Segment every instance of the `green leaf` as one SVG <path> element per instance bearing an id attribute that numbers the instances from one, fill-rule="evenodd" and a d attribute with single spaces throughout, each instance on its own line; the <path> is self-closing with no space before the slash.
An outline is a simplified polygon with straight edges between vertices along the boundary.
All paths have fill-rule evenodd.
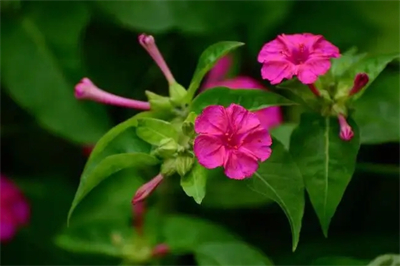
<path id="1" fill-rule="evenodd" d="M 293 123 L 284 123 L 280 125 L 273 128 L 269 130 L 270 134 L 281 143 L 284 145 L 285 149 L 289 150 L 290 141 L 290 137 L 297 124 Z"/>
<path id="2" fill-rule="evenodd" d="M 197 204 L 201 204 L 202 201 L 205 196 L 206 192 L 207 170 L 196 161 L 193 167 L 189 173 L 187 175 L 182 177 L 180 183 L 184 191 L 189 197 L 193 197 Z"/>
<path id="3" fill-rule="evenodd" d="M 136 131 L 137 135 L 143 140 L 153 145 L 160 145 L 163 140 L 170 138 L 177 142 L 178 140 L 178 133 L 172 125 L 168 122 L 161 120 L 153 118 L 142 118 L 138 119 L 138 123 Z"/>
<path id="4" fill-rule="evenodd" d="M 398 254 L 387 254 L 379 256 L 369 263 L 368 266 L 396 266 L 400 265 L 400 255 Z"/>
<path id="5" fill-rule="evenodd" d="M 220 42 L 214 44 L 210 46 L 202 53 L 200 57 L 194 74 L 188 89 L 188 100 L 192 100 L 196 92 L 199 87 L 202 80 L 209 70 L 216 64 L 219 59 L 240 46 L 244 45 L 244 43 L 232 41 L 226 41 Z"/>
<path id="6" fill-rule="evenodd" d="M 273 265 L 269 258 L 268 258 L 262 253 L 256 249 L 242 242 L 229 242 L 227 243 L 210 243 L 204 244 L 198 247 L 195 251 L 195 257 L 197 262 L 199 266 L 218 265 Z"/>
<path id="7" fill-rule="evenodd" d="M 199 246 L 205 243 L 216 242 L 228 242 L 237 241 L 238 237 L 232 234 L 224 228 L 218 225 L 208 221 L 193 217 L 187 216 L 168 216 L 163 225 L 163 235 L 165 238 L 167 244 L 171 249 L 173 253 L 185 253 L 192 252 Z"/>
<path id="8" fill-rule="evenodd" d="M 339 136 L 340 129 L 337 118 L 321 117 L 316 114 L 306 113 L 302 114 L 300 123 L 297 128 L 293 131 L 290 142 L 290 151 L 303 176 L 306 188 L 310 197 L 311 202 L 317 214 L 325 236 L 327 236 L 330 222 L 353 174 L 355 169 L 356 160 L 360 144 L 358 126 L 350 119 L 348 119 L 354 133 L 354 137 L 349 141 L 343 141 Z"/>
<path id="9" fill-rule="evenodd" d="M 150 153 L 150 145 L 141 140 L 136 134 L 137 117 L 133 117 L 118 125 L 109 130 L 97 143 L 92 151 L 81 176 L 80 184 L 77 191 L 68 214 L 68 222 L 75 208 L 78 204 L 86 195 L 93 188 L 107 176 L 97 175 L 93 175 L 96 171 L 97 166 L 106 167 L 101 165 L 102 161 L 108 157 L 123 153 Z M 145 161 L 151 164 L 151 163 L 155 162 L 153 157 L 145 156 Z M 149 112 L 144 112 L 139 114 L 143 116 L 153 114 Z M 113 158 L 119 158 L 117 157 L 111 157 L 111 162 L 115 162 Z M 112 168 L 108 171 L 112 172 Z M 127 155 L 130 156 L 137 156 L 135 155 Z"/>
<path id="10" fill-rule="evenodd" d="M 400 121 L 399 117 L 400 111 L 400 75 L 398 71 L 384 71 L 359 100 L 354 103 L 355 111 L 353 115 L 355 120 L 360 127 L 361 143 L 364 144 L 378 144 L 388 142 L 400 142 Z"/>
<path id="11" fill-rule="evenodd" d="M 299 170 L 288 151 L 286 151 L 283 145 L 275 139 L 273 139 L 272 149 L 272 153 L 269 159 L 260 164 L 259 168 L 255 174 L 251 177 L 251 188 L 255 191 L 277 202 L 284 212 L 289 221 L 292 233 L 292 248 L 294 252 L 298 245 L 305 202 L 304 195 L 304 186 L 302 176 Z"/>
<path id="12" fill-rule="evenodd" d="M 319 266 L 326 265 L 330 265 L 334 266 L 341 265 L 350 265 L 354 266 L 359 265 L 366 265 L 366 261 L 365 260 L 361 260 L 349 257 L 344 257 L 332 256 L 330 257 L 324 257 L 316 259 L 310 264 L 313 265 Z"/>
<path id="13" fill-rule="evenodd" d="M 270 92 L 261 90 L 247 89 L 231 89 L 224 87 L 219 87 L 211 89 L 204 91 L 194 99 L 190 107 L 190 111 L 197 113 L 201 113 L 204 108 L 210 105 L 221 105 L 227 107 L 231 104 L 234 103 L 238 104 L 249 110 L 253 111 L 272 106 L 293 105 L 295 103 L 277 94 Z"/>
<path id="14" fill-rule="evenodd" d="M 2 77 L 7 93 L 23 108 L 33 115 L 43 127 L 62 137 L 69 139 L 75 142 L 87 144 L 95 142 L 106 132 L 110 125 L 105 109 L 101 106 L 77 101 L 73 94 L 73 84 L 66 79 L 57 59 L 50 49 L 42 32 L 32 20 L 25 18 L 23 19 L 2 19 L 2 28 Z M 70 38 L 78 38 L 77 35 Z M 24 55 L 19 51 L 25 51 Z"/>
<path id="15" fill-rule="evenodd" d="M 365 57 L 354 64 L 343 76 L 338 82 L 338 88 L 348 88 L 348 91 L 350 91 L 353 85 L 354 80 L 355 76 L 359 73 L 368 73 L 369 81 L 365 87 L 359 92 L 352 97 L 353 100 L 357 100 L 372 83 L 385 68 L 387 64 L 394 60 L 394 59 L 399 58 L 399 53 L 394 53 L 396 54 L 391 54 Z"/>

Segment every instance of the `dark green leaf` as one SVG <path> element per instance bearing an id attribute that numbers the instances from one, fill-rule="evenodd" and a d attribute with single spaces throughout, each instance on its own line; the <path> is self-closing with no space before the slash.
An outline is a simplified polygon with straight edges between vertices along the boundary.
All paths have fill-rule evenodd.
<path id="1" fill-rule="evenodd" d="M 355 110 L 354 114 L 354 119 L 360 127 L 361 143 L 366 144 L 377 144 L 387 142 L 399 142 L 400 138 L 400 120 L 399 116 L 400 112 L 400 90 L 399 86 L 400 82 L 400 77 L 399 72 L 394 72 L 384 71 L 359 100 L 354 105 Z"/>
<path id="2" fill-rule="evenodd" d="M 165 221 L 163 229 L 163 234 L 166 240 L 166 242 L 170 247 L 174 253 L 186 253 L 195 250 L 199 246 L 205 243 L 216 242 L 227 242 L 236 241 L 238 238 L 222 227 L 213 223 L 193 217 L 185 216 L 170 216 Z"/>
<path id="3" fill-rule="evenodd" d="M 98 142 L 91 153 L 81 177 L 81 182 L 68 215 L 68 221 L 71 216 L 74 209 L 77 205 L 85 196 L 93 188 L 106 177 L 96 170 L 99 165 L 102 168 L 107 166 L 105 165 L 101 166 L 103 160 L 111 156 L 111 162 L 113 162 L 116 154 L 127 153 L 133 154 L 137 153 L 141 154 L 150 152 L 150 145 L 141 140 L 136 134 L 137 117 L 133 117 L 109 130 Z M 144 162 L 152 165 L 156 160 L 150 156 L 145 156 Z M 113 169 L 109 169 L 109 173 L 117 171 L 118 167 Z M 152 114 L 144 112 L 139 114 L 143 116 L 148 115 Z M 94 175 L 92 174 L 97 172 L 98 174 Z M 127 155 L 130 156 L 137 156 L 135 155 Z M 129 166 L 128 161 L 127 164 Z"/>
<path id="4" fill-rule="evenodd" d="M 269 130 L 270 134 L 276 139 L 284 145 L 285 149 L 289 150 L 290 141 L 290 137 L 297 124 L 293 123 L 284 123 L 280 125 Z"/>
<path id="5" fill-rule="evenodd" d="M 339 136 L 340 128 L 336 118 L 321 117 L 316 114 L 304 113 L 301 118 L 299 126 L 293 131 L 290 142 L 290 151 L 304 179 L 305 185 L 310 197 L 311 202 L 318 216 L 325 236 L 327 236 L 330 222 L 350 180 L 354 172 L 355 168 L 357 154 L 360 146 L 359 131 L 356 124 L 350 119 L 348 121 L 354 132 L 354 137 L 349 141 L 343 141 Z"/>
<path id="6" fill-rule="evenodd" d="M 360 265 L 366 265 L 366 261 L 365 260 L 361 260 L 349 257 L 340 257 L 334 256 L 336 257 L 324 257 L 316 259 L 310 264 L 313 265 L 319 266 L 326 265 L 330 265 L 334 266 L 343 265 L 350 265 L 355 266 Z"/>
<path id="7" fill-rule="evenodd" d="M 367 265 L 369 266 L 396 266 L 400 265 L 400 255 L 398 254 L 384 254 L 386 255 L 382 255 L 376 258 Z"/>
<path id="8" fill-rule="evenodd" d="M 199 266 L 219 265 L 223 266 L 228 265 L 274 265 L 266 256 L 256 249 L 242 242 L 236 241 L 238 242 L 216 243 L 210 243 L 204 244 L 195 249 L 195 257 L 197 262 Z"/>
<path id="9" fill-rule="evenodd" d="M 292 233 L 292 245 L 293 251 L 296 249 L 299 239 L 304 208 L 305 201 L 304 196 L 304 186 L 302 176 L 298 168 L 292 159 L 289 153 L 280 142 L 273 138 L 272 153 L 270 158 L 260 164 L 259 168 L 252 178 L 251 188 L 255 191 L 277 202 L 284 212 L 289 221 Z"/>
<path id="10" fill-rule="evenodd" d="M 190 110 L 196 113 L 201 113 L 204 108 L 210 105 L 221 105 L 227 107 L 231 104 L 234 103 L 238 104 L 249 110 L 257 110 L 268 107 L 272 106 L 293 105 L 294 103 L 287 99 L 279 95 L 274 93 L 261 90 L 241 89 L 234 89 L 234 90 L 224 87 L 219 87 L 207 90 L 195 98 L 190 107 Z"/>
<path id="11" fill-rule="evenodd" d="M 7 91 L 14 100 L 25 109 L 35 116 L 40 124 L 54 133 L 79 143 L 94 143 L 108 130 L 110 123 L 102 106 L 91 106 L 86 103 L 77 101 L 73 94 L 73 84 L 67 80 L 54 55 L 47 45 L 45 37 L 35 23 L 27 18 L 20 20 L 2 20 L 2 77 Z"/>
<path id="12" fill-rule="evenodd" d="M 193 197 L 193 199 L 197 202 L 195 203 L 201 204 L 202 201 L 205 196 L 206 192 L 207 170 L 196 161 L 193 167 L 189 173 L 186 176 L 182 177 L 180 183 L 184 191 L 189 197 Z"/>
<path id="13" fill-rule="evenodd" d="M 178 133 L 172 125 L 168 122 L 162 120 L 151 118 L 138 118 L 138 123 L 136 131 L 137 135 L 143 140 L 153 145 L 160 145 L 163 140 L 170 138 L 177 142 L 178 140 Z"/>
<path id="14" fill-rule="evenodd" d="M 188 96 L 189 100 L 193 99 L 196 92 L 199 87 L 202 80 L 209 70 L 216 64 L 219 59 L 238 47 L 244 45 L 244 43 L 231 41 L 225 41 L 223 42 L 219 42 L 214 44 L 210 46 L 202 53 L 200 57 L 194 74 L 188 89 Z"/>

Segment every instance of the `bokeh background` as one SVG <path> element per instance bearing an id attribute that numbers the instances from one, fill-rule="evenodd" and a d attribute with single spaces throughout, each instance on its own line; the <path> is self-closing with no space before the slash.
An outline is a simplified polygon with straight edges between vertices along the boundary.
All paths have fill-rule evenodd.
<path id="1" fill-rule="evenodd" d="M 20 230 L 12 242 L 1 246 L 1 263 L 28 265 L 107 264 L 115 262 L 99 255 L 84 255 L 66 251 L 54 244 L 55 235 L 65 226 L 67 214 L 87 157 L 83 151 L 84 146 L 93 144 L 111 127 L 134 115 L 135 111 L 74 100 L 73 87 L 83 77 L 89 77 L 100 87 L 115 94 L 145 100 L 144 90 L 150 90 L 167 95 L 167 84 L 159 70 L 137 41 L 137 35 L 143 32 L 154 35 L 158 45 L 176 79 L 184 86 L 188 86 L 200 54 L 209 45 L 222 40 L 242 41 L 247 44 L 235 53 L 235 67 L 232 74 L 238 73 L 251 76 L 261 81 L 257 54 L 263 44 L 275 38 L 277 34 L 309 32 L 323 35 L 343 51 L 355 46 L 361 51 L 373 54 L 399 52 L 399 1 L 86 1 L 1 1 L 1 172 L 17 183 L 26 196 L 31 206 L 32 217 L 28 226 Z M 290 252 L 291 234 L 286 217 L 277 205 L 268 203 L 231 207 L 228 202 L 235 197 L 234 188 L 208 188 L 210 206 L 198 206 L 183 195 L 175 195 L 179 211 L 203 217 L 223 225 L 242 236 L 246 241 L 259 248 L 278 265 L 332 265 L 364 263 L 381 254 L 399 252 L 399 105 L 398 61 L 388 67 L 383 75 L 398 75 L 384 84 L 391 89 L 385 92 L 385 98 L 379 98 L 379 90 L 369 97 L 378 101 L 392 101 L 386 105 L 380 105 L 386 112 L 385 122 L 375 121 L 379 114 L 372 109 L 366 116 L 383 131 L 377 133 L 388 137 L 386 142 L 362 145 L 356 172 L 333 219 L 328 240 L 323 237 L 318 221 L 308 201 L 299 246 L 295 253 Z M 285 121 L 297 122 L 298 109 L 285 109 Z M 185 257 L 171 263 L 193 264 L 192 258 Z M 373 90 L 380 81 L 379 77 L 369 89 Z"/>

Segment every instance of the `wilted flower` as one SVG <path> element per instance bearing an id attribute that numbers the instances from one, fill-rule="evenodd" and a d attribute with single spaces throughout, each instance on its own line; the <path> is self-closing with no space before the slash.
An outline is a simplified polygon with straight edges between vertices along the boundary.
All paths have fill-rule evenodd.
<path id="1" fill-rule="evenodd" d="M 229 69 L 232 63 L 232 59 L 229 55 L 221 58 L 210 72 L 204 85 L 202 89 L 207 89 L 220 86 L 227 87 L 233 89 L 257 89 L 266 90 L 266 88 L 256 80 L 250 77 L 246 76 L 238 76 L 234 78 L 230 79 L 225 79 L 225 76 Z M 262 126 L 267 129 L 272 128 L 281 124 L 283 120 L 281 111 L 281 107 L 268 107 L 254 112 L 258 117 L 260 121 Z"/>
<path id="2" fill-rule="evenodd" d="M 0 210 L 1 214 L 0 219 L 0 238 L 1 242 L 6 242 L 12 239 L 16 233 L 19 228 L 25 225 L 29 222 L 30 215 L 30 211 L 28 203 L 23 195 L 13 182 L 8 179 L 3 175 L 1 175 L 0 184 L 1 193 L 0 196 L 1 201 Z"/>
<path id="3" fill-rule="evenodd" d="M 91 100 L 105 104 L 118 106 L 142 110 L 149 110 L 151 105 L 147 102 L 130 99 L 111 94 L 100 89 L 88 78 L 83 78 L 75 87 L 75 97 L 78 99 L 87 99 Z"/>
<path id="4" fill-rule="evenodd" d="M 216 105 L 206 107 L 203 111 L 197 118 L 195 122 L 195 130 L 198 135 L 195 140 L 194 145 L 194 152 L 200 164 L 209 169 L 223 166 L 228 177 L 234 179 L 243 179 L 252 175 L 258 168 L 258 162 L 267 160 L 272 152 L 270 147 L 272 143 L 271 137 L 266 129 L 262 127 L 258 117 L 241 106 L 236 104 L 231 104 L 227 109 L 222 106 Z"/>
<path id="5" fill-rule="evenodd" d="M 295 74 L 303 84 L 312 84 L 317 80 L 318 76 L 326 73 L 331 66 L 330 58 L 336 58 L 340 56 L 339 49 L 329 42 L 324 39 L 322 35 L 315 35 L 309 33 L 297 34 L 289 35 L 281 34 L 274 40 L 265 44 L 262 48 L 258 56 L 258 61 L 263 64 L 261 71 L 262 79 L 267 79 L 273 84 L 278 84 L 285 78 L 290 80 Z"/>
<path id="6" fill-rule="evenodd" d="M 354 135 L 353 131 L 349 124 L 347 122 L 345 117 L 341 114 L 339 114 L 338 117 L 338 119 L 340 127 L 340 138 L 346 141 L 347 141 L 351 140 Z"/>

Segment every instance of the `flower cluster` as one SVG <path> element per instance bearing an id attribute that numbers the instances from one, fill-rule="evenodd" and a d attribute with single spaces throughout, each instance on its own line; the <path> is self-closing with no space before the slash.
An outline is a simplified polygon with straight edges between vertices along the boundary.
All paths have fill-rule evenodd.
<path id="1" fill-rule="evenodd" d="M 0 196 L 0 210 L 1 214 L 0 219 L 0 238 L 1 242 L 7 242 L 11 240 L 14 236 L 19 228 L 28 224 L 30 217 L 30 209 L 26 199 L 18 188 L 13 182 L 3 175 L 1 175 L 0 180 L 0 187 L 1 191 Z"/>

